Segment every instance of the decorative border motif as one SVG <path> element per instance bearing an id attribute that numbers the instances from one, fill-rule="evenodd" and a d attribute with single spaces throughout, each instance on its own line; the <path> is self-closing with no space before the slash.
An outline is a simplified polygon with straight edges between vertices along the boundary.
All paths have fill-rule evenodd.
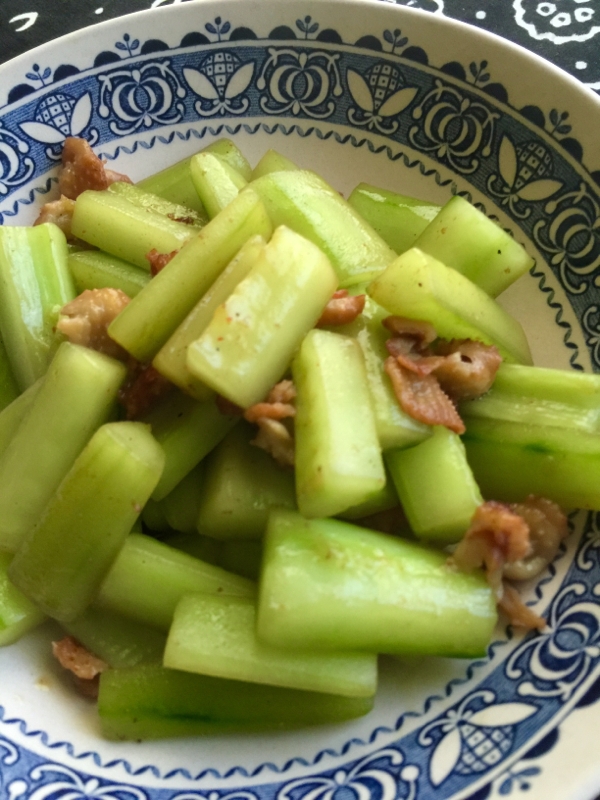
<path id="1" fill-rule="evenodd" d="M 0 111 L 0 196 L 0 219 L 9 218 L 53 185 L 47 176 L 67 135 L 81 135 L 118 153 L 208 133 L 264 130 L 304 136 L 313 135 L 382 151 L 442 183 L 435 166 L 447 167 L 504 208 L 516 226 L 540 248 L 582 323 L 592 363 L 600 371 L 600 315 L 596 284 L 600 260 L 598 175 L 585 172 L 581 145 L 570 135 L 569 112 L 552 109 L 548 115 L 533 105 L 517 111 L 510 106 L 504 86 L 491 82 L 487 61 L 430 67 L 427 55 L 397 29 L 364 36 L 354 43 L 344 43 L 341 35 L 306 16 L 292 27 L 280 25 L 262 39 L 253 31 L 217 17 L 173 48 L 155 39 L 143 43 L 126 33 L 112 51 L 99 52 L 91 69 L 81 72 L 67 63 L 52 72 L 36 64 L 9 94 L 9 105 Z M 414 800 L 427 797 L 450 798 L 472 786 L 477 800 L 487 797 L 496 781 L 505 795 L 537 773 L 533 766 L 517 770 L 516 761 L 545 753 L 557 742 L 550 734 L 531 749 L 532 729 L 547 731 L 586 694 L 600 664 L 600 581 L 600 536 L 597 515 L 589 514 L 578 553 L 547 611 L 548 629 L 525 639 L 471 691 L 454 702 L 439 715 L 384 748 L 308 778 L 272 781 L 251 789 L 185 792 L 119 784 L 73 770 L 0 738 L 0 789 L 9 800 L 220 800 L 332 800 L 336 792 L 348 792 L 362 800 Z M 573 367 L 581 368 L 569 326 L 542 272 L 534 272 L 564 334 Z M 27 732 L 24 721 L 6 719 L 0 706 L 0 719 L 52 747 L 65 747 L 77 758 L 71 745 L 48 743 L 45 733 Z M 216 772 L 208 769 L 196 777 L 178 769 L 163 778 L 199 778 Z M 152 138 L 114 146 L 122 138 L 151 132 Z M 37 179 L 45 182 L 14 201 L 13 196 Z M 137 783 L 146 771 L 158 776 L 154 766 L 136 772 Z M 281 777 L 297 762 L 293 760 L 278 772 Z M 372 744 L 384 729 L 376 729 L 369 740 Z M 168 128 L 186 123 L 186 133 Z M 240 766 L 228 774 L 247 775 Z M 134 772 L 127 762 L 119 762 L 133 776 Z M 454 681 L 445 690 L 451 697 Z"/>

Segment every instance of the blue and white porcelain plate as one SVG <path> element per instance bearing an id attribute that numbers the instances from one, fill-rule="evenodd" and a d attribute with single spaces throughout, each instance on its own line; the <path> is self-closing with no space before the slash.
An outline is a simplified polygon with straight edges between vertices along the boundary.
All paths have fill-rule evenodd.
<path id="1" fill-rule="evenodd" d="M 536 258 L 536 266 L 501 298 L 503 303 L 524 323 L 537 365 L 600 371 L 600 100 L 558 69 L 495 37 L 439 17 L 372 0 L 201 0 L 117 19 L 39 48 L 0 68 L 0 220 L 5 224 L 27 224 L 35 218 L 37 207 L 55 194 L 55 170 L 65 136 L 85 136 L 109 163 L 136 180 L 190 154 L 215 137 L 229 136 L 255 161 L 269 146 L 321 173 L 344 193 L 361 180 L 439 202 L 462 193 L 515 234 Z M 14 800 L 459 800 L 520 796 L 585 800 L 600 790 L 600 766 L 594 753 L 600 714 L 600 514 L 572 514 L 573 535 L 545 576 L 526 591 L 527 601 L 548 619 L 547 630 L 523 638 L 499 628 L 485 658 L 474 662 L 444 659 L 382 659 L 380 688 L 374 712 L 357 722 L 291 733 L 143 743 L 112 743 L 101 740 L 94 706 L 74 695 L 49 656 L 50 627 L 0 652 L 0 798 Z"/>

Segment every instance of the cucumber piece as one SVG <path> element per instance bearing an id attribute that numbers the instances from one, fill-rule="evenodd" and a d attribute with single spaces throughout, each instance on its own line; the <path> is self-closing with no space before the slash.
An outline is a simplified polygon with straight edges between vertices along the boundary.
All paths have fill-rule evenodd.
<path id="1" fill-rule="evenodd" d="M 154 533 L 170 533 L 171 529 L 163 509 L 162 503 L 149 499 L 142 510 L 141 515 L 141 519 L 145 527 Z"/>
<path id="2" fill-rule="evenodd" d="M 56 226 L 49 223 L 33 227 L 18 227 L 0 226 L 0 334 L 8 355 L 13 375 L 21 392 L 45 373 L 59 343 L 54 331 L 60 308 L 75 298 L 75 291 L 67 263 L 67 250 L 65 234 Z"/>
<path id="3" fill-rule="evenodd" d="M 215 141 L 208 145 L 203 152 L 208 152 L 216 156 L 234 170 L 247 182 L 251 181 L 252 170 L 251 165 L 238 147 L 229 139 L 223 138 Z"/>
<path id="4" fill-rule="evenodd" d="M 432 437 L 410 449 L 387 451 L 385 460 L 394 482 L 405 514 L 412 530 L 417 537 L 441 544 L 457 543 L 464 535 L 478 506 L 484 502 L 468 463 L 464 447 L 458 435 L 443 426 L 436 426 Z"/>
<path id="5" fill-rule="evenodd" d="M 308 651 L 286 652 L 257 641 L 255 631 L 255 607 L 252 599 L 195 594 L 185 596 L 178 604 L 169 633 L 164 655 L 164 667 L 223 678 L 356 697 L 369 697 L 375 694 L 377 686 L 377 662 L 375 654 L 343 653 L 315 653 Z"/>
<path id="6" fill-rule="evenodd" d="M 126 670 L 109 670 L 101 674 L 98 708 L 102 733 L 106 738 L 116 740 L 138 740 L 265 730 L 281 730 L 343 721 L 364 715 L 373 708 L 373 698 L 354 698 L 226 680 L 176 671 L 150 665 Z"/>
<path id="7" fill-rule="evenodd" d="M 86 290 L 98 289 L 107 287 L 119 289 L 131 298 L 135 296 L 149 281 L 151 277 L 147 270 L 143 270 L 116 257 L 101 251 L 82 250 L 69 255 L 68 266 L 74 281 L 77 293 L 81 293 Z"/>
<path id="8" fill-rule="evenodd" d="M 255 180 L 265 175 L 275 172 L 284 171 L 297 170 L 298 168 L 293 162 L 273 149 L 269 149 L 261 158 L 252 171 L 250 180 Z"/>
<path id="9" fill-rule="evenodd" d="M 473 658 L 484 654 L 496 622 L 495 599 L 483 573 L 461 573 L 446 566 L 446 556 L 438 551 L 336 520 L 306 520 L 294 512 L 274 511 L 271 515 L 266 537 L 257 616 L 257 634 L 260 641 L 279 647 L 313 649 L 349 649 L 398 654 L 423 654 Z"/>
<path id="10" fill-rule="evenodd" d="M 187 365 L 194 376 L 242 408 L 246 408 L 262 400 L 283 375 L 302 339 L 315 324 L 336 288 L 336 276 L 327 257 L 312 243 L 282 225 L 276 231 L 248 275 L 215 312 L 212 320 L 200 337 L 188 347 Z"/>
<path id="11" fill-rule="evenodd" d="M 96 603 L 100 607 L 133 619 L 145 625 L 162 630 L 169 630 L 176 606 L 183 595 L 196 592 L 200 592 L 250 597 L 254 596 L 256 588 L 253 582 L 200 560 L 145 535 L 131 533 L 127 539 L 101 586 Z"/>
<path id="12" fill-rule="evenodd" d="M 177 532 L 167 538 L 166 542 L 169 546 L 200 560 L 216 566 L 221 566 L 229 572 L 241 573 L 228 567 L 221 563 L 221 554 L 223 543 L 210 537 L 204 536 L 195 531 L 192 533 L 185 533 Z M 252 580 L 256 580 L 258 576 L 253 577 L 249 576 Z"/>
<path id="13" fill-rule="evenodd" d="M 461 403 L 459 412 L 467 418 L 482 418 L 512 422 L 527 423 L 533 421 L 540 427 L 556 427 L 584 431 L 594 435 L 600 433 L 600 375 L 569 371 L 512 364 L 501 364 L 492 387 L 483 397 Z"/>
<path id="14" fill-rule="evenodd" d="M 355 338 L 361 347 L 367 373 L 367 380 L 378 438 L 382 450 L 407 447 L 417 444 L 431 435 L 431 427 L 419 422 L 402 410 L 392 387 L 390 379 L 384 369 L 384 363 L 389 354 L 386 348 L 386 340 L 390 338 L 390 333 L 383 326 L 381 321 L 390 314 L 367 295 L 363 312 L 353 323 L 335 328 L 335 332 Z"/>
<path id="15" fill-rule="evenodd" d="M 221 540 L 216 564 L 228 571 L 240 575 L 254 581 L 258 581 L 261 567 L 263 551 L 262 540 Z"/>
<path id="16" fill-rule="evenodd" d="M 315 329 L 306 336 L 292 367 L 293 377 L 297 392 L 295 426 L 296 452 L 296 489 L 298 509 L 306 517 L 333 516 L 368 500 L 385 486 L 386 478 L 367 386 L 367 378 L 361 351 L 356 341 L 342 335 Z"/>
<path id="17" fill-rule="evenodd" d="M 12 583 L 8 577 L 8 570 L 13 555 L 0 552 L 0 647 L 9 645 L 15 642 L 45 619 L 44 614 L 20 591 Z"/>
<path id="18" fill-rule="evenodd" d="M 183 223 L 198 231 L 205 225 L 207 221 L 205 214 L 199 214 L 196 210 L 181 204 L 175 203 L 143 189 L 138 185 L 122 182 L 115 182 L 108 187 L 108 191 L 126 199 L 137 207 L 158 213 L 174 221 Z"/>
<path id="19" fill-rule="evenodd" d="M 257 431 L 246 423 L 240 423 L 234 428 L 214 451 L 207 466 L 207 476 L 200 493 L 197 526 L 199 533 L 221 539 L 258 539 L 262 537 L 268 521 L 269 511 L 276 507 L 295 509 L 296 503 L 293 471 L 285 471 L 264 451 L 249 443 Z"/>
<path id="20" fill-rule="evenodd" d="M 236 170 L 214 153 L 205 150 L 192 157 L 190 164 L 190 169 L 193 182 L 200 199 L 211 220 L 235 199 L 239 193 L 248 183 Z"/>
<path id="21" fill-rule="evenodd" d="M 225 415 L 220 412 L 213 397 L 203 402 L 199 402 L 181 393 L 171 393 L 144 417 L 143 421 L 151 425 L 153 434 L 165 452 L 165 466 L 159 482 L 153 494 L 153 500 L 163 500 L 205 456 L 218 444 L 238 421 L 239 417 Z"/>
<path id="22" fill-rule="evenodd" d="M 430 322 L 443 339 L 475 339 L 489 345 L 495 345 L 506 360 L 530 365 L 532 361 L 528 343 L 521 325 L 479 287 L 458 272 L 417 249 L 413 248 L 397 258 L 383 274 L 368 286 L 369 295 L 392 314 Z"/>
<path id="23" fill-rule="evenodd" d="M 249 238 L 257 234 L 267 238 L 271 235 L 271 225 L 263 205 L 255 193 L 246 190 L 237 197 L 224 212 L 207 224 L 132 301 L 109 326 L 109 335 L 139 360 L 144 362 L 152 359 L 214 282 L 218 276 Z"/>
<path id="24" fill-rule="evenodd" d="M 126 375 L 126 369 L 124 365 L 93 350 L 66 342 L 59 348 L 30 407 L 0 458 L 0 550 L 14 551 L 23 537 L 34 525 L 73 463 L 97 428 L 109 419 L 116 407 L 117 393 Z"/>
<path id="25" fill-rule="evenodd" d="M 439 212 L 441 207 L 436 204 L 403 195 L 365 183 L 359 183 L 348 197 L 348 202 L 397 254 L 401 254 L 415 245 L 417 239 Z"/>
<path id="26" fill-rule="evenodd" d="M 499 226 L 465 199 L 456 194 L 441 210 L 435 218 L 420 235 L 414 246 L 450 267 L 460 272 L 492 297 L 497 296 L 534 265 L 534 261 L 524 248 Z"/>
<path id="27" fill-rule="evenodd" d="M 117 257 L 150 272 L 150 263 L 145 256 L 154 249 L 161 253 L 169 253 L 180 248 L 199 234 L 198 230 L 193 227 L 171 219 L 153 210 L 136 206 L 123 196 L 109 191 L 98 191 L 86 190 L 76 199 L 71 228 L 73 235 Z"/>
<path id="28" fill-rule="evenodd" d="M 399 499 L 396 489 L 389 473 L 386 470 L 386 482 L 384 487 L 374 495 L 364 502 L 349 508 L 337 515 L 341 518 L 347 520 L 358 520 L 371 515 L 397 508 L 399 505 Z"/>
<path id="29" fill-rule="evenodd" d="M 172 530 L 196 534 L 196 522 L 199 510 L 201 493 L 205 479 L 205 462 L 200 462 L 195 468 L 190 471 L 160 503 L 167 523 Z"/>
<path id="30" fill-rule="evenodd" d="M 465 417 L 467 430 L 463 437 L 469 463 L 484 498 L 507 502 L 521 502 L 530 494 L 546 497 L 566 509 L 577 508 L 600 510 L 600 437 L 581 430 L 540 425 L 533 423 L 471 417 Z"/>
<path id="31" fill-rule="evenodd" d="M 207 223 L 208 218 L 197 193 L 191 177 L 190 168 L 190 156 L 173 165 L 138 182 L 136 186 L 147 192 L 152 193 L 169 201 L 193 209 Z"/>
<path id="32" fill-rule="evenodd" d="M 9 569 L 10 580 L 44 612 L 58 620 L 69 621 L 81 615 L 94 599 L 100 585 L 158 480 L 164 464 L 164 454 L 145 425 L 134 422 L 117 422 L 103 425 L 93 436 L 62 481 L 38 522 L 22 540 Z"/>
<path id="33" fill-rule="evenodd" d="M 163 633 L 151 628 L 142 626 L 131 620 L 98 607 L 91 605 L 79 618 L 62 624 L 66 632 L 77 639 L 81 644 L 111 667 L 119 669 L 149 663 L 161 664 L 167 637 Z"/>
<path id="34" fill-rule="evenodd" d="M 0 412 L 13 402 L 19 396 L 20 392 L 18 385 L 14 377 L 7 351 L 2 340 L 0 338 Z"/>
<path id="35" fill-rule="evenodd" d="M 252 182 L 250 186 L 261 198 L 275 227 L 285 225 L 315 244 L 328 256 L 337 274 L 340 286 L 346 287 L 372 279 L 382 272 L 397 256 L 381 238 L 337 192 L 318 176 L 311 172 L 300 170 L 287 170 L 270 173 Z"/>
<path id="36" fill-rule="evenodd" d="M 250 270 L 256 263 L 265 246 L 265 240 L 260 236 L 253 236 L 243 245 L 239 251 L 157 354 L 153 361 L 154 367 L 171 382 L 177 385 L 185 392 L 198 399 L 205 399 L 208 391 L 206 386 L 192 375 L 187 366 L 187 349 L 190 343 L 199 338 L 211 321 L 218 306 L 225 302 L 243 278 L 247 276 Z"/>
<path id="37" fill-rule="evenodd" d="M 40 379 L 21 394 L 0 412 L 0 457 L 7 448 L 10 442 L 29 409 L 35 397 L 41 386 L 43 379 Z"/>

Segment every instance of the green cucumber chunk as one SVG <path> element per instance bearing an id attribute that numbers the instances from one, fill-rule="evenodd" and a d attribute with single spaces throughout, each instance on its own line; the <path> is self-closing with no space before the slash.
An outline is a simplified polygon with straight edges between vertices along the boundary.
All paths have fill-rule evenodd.
<path id="1" fill-rule="evenodd" d="M 390 338 L 390 333 L 382 324 L 383 319 L 390 314 L 367 295 L 363 312 L 352 323 L 338 327 L 333 331 L 355 338 L 361 347 L 367 373 L 367 380 L 378 438 L 382 450 L 407 447 L 414 445 L 431 435 L 431 427 L 419 422 L 403 411 L 393 390 L 390 379 L 384 369 L 384 363 L 389 354 L 386 348 L 386 340 Z"/>
<path id="2" fill-rule="evenodd" d="M 201 494 L 205 480 L 205 462 L 202 461 L 193 469 L 175 486 L 173 490 L 160 501 L 160 505 L 169 528 L 176 531 L 196 534 L 196 523 L 199 511 Z"/>
<path id="3" fill-rule="evenodd" d="M 465 416 L 466 432 L 463 437 L 469 463 L 484 498 L 506 502 L 521 502 L 530 494 L 546 497 L 566 509 L 581 508 L 600 511 L 600 437 L 581 430 L 540 425 L 535 422 L 516 422 Z"/>
<path id="4" fill-rule="evenodd" d="M 190 164 L 190 169 L 193 182 L 200 199 L 211 220 L 236 198 L 239 193 L 248 183 L 238 172 L 216 154 L 205 150 L 192 157 Z"/>
<path id="5" fill-rule="evenodd" d="M 147 663 L 161 664 L 167 639 L 165 635 L 155 629 L 143 626 L 127 618 L 98 607 L 92 604 L 82 615 L 75 620 L 61 624 L 67 633 L 74 637 L 92 653 L 103 660 L 111 667 L 119 669 Z"/>
<path id="6" fill-rule="evenodd" d="M 108 187 L 108 191 L 118 195 L 126 199 L 134 205 L 162 215 L 174 221 L 183 223 L 199 231 L 207 221 L 205 215 L 199 214 L 196 210 L 181 204 L 175 203 L 143 189 L 139 186 L 124 182 L 115 182 Z"/>
<path id="7" fill-rule="evenodd" d="M 20 395 L 20 390 L 13 373 L 8 354 L 5 346 L 0 338 L 0 412 L 13 402 Z"/>
<path id="8" fill-rule="evenodd" d="M 212 142 L 205 148 L 204 152 L 208 152 L 216 156 L 234 170 L 247 182 L 251 181 L 252 169 L 250 164 L 239 148 L 230 139 L 222 138 Z"/>
<path id="9" fill-rule="evenodd" d="M 198 235 L 198 229 L 171 219 L 155 211 L 135 205 L 122 195 L 107 191 L 98 191 L 86 190 L 76 199 L 72 220 L 72 232 L 74 236 L 138 267 L 150 271 L 150 263 L 146 257 L 153 249 L 162 254 L 178 250 L 186 243 Z"/>
<path id="10" fill-rule="evenodd" d="M 534 265 L 534 261 L 524 248 L 499 226 L 464 198 L 456 195 L 446 204 L 418 238 L 414 246 L 464 275 L 492 297 L 497 296 Z"/>
<path id="11" fill-rule="evenodd" d="M 310 242 L 284 226 L 279 226 L 248 275 L 238 285 L 226 301 L 217 308 L 210 323 L 199 338 L 188 346 L 187 365 L 194 376 L 242 408 L 246 408 L 262 400 L 285 372 L 295 351 L 308 331 L 315 325 L 337 286 L 337 280 L 328 258 Z"/>
<path id="12" fill-rule="evenodd" d="M 274 226 L 285 225 L 314 243 L 328 256 L 337 274 L 340 286 L 346 287 L 372 279 L 382 272 L 395 258 L 396 254 L 358 213 L 340 195 L 321 178 L 312 172 L 301 170 L 285 170 L 270 173 L 252 182 L 250 186 L 262 199 L 271 218 Z"/>
<path id="13" fill-rule="evenodd" d="M 335 723 L 366 715 L 373 708 L 373 698 L 355 698 L 226 680 L 147 665 L 125 670 L 109 670 L 101 674 L 98 708 L 102 733 L 106 738 L 114 740 L 138 740 L 266 730 L 284 730 L 314 725 Z"/>
<path id="14" fill-rule="evenodd" d="M 3 490 L 0 494 L 0 550 L 14 551 L 22 539 L 39 519 L 42 512 L 75 460 L 97 428 L 108 420 L 115 410 L 118 391 L 126 375 L 126 369 L 124 365 L 93 350 L 66 342 L 59 348 L 28 410 L 0 458 L 0 484 Z"/>
<path id="15" fill-rule="evenodd" d="M 255 235 L 270 237 L 272 228 L 263 205 L 255 193 L 245 190 L 227 208 L 202 229 L 132 301 L 109 326 L 109 335 L 139 360 L 144 362 L 152 359 L 214 282 L 219 275 L 248 239 Z"/>
<path id="16" fill-rule="evenodd" d="M 208 390 L 206 386 L 192 375 L 187 366 L 187 349 L 190 343 L 199 338 L 211 321 L 216 309 L 229 297 L 241 280 L 245 278 L 256 263 L 265 245 L 265 240 L 260 236 L 252 236 L 241 248 L 235 256 L 153 359 L 153 366 L 171 382 L 177 385 L 185 392 L 198 399 L 205 399 Z"/>
<path id="17" fill-rule="evenodd" d="M 240 573 L 225 566 L 221 562 L 221 552 L 223 548 L 223 542 L 199 534 L 195 529 L 193 533 L 188 533 L 176 532 L 169 536 L 166 542 L 169 546 L 200 560 L 216 566 L 223 566 L 223 568 L 230 572 Z M 255 581 L 257 576 L 251 579 Z"/>
<path id="18" fill-rule="evenodd" d="M 295 426 L 296 454 L 296 490 L 298 507 L 303 516 L 314 517 L 333 516 L 366 501 L 383 489 L 386 479 L 367 383 L 367 377 L 361 350 L 356 341 L 342 335 L 316 329 L 308 333 L 292 366 L 293 377 L 297 392 Z"/>
<path id="19" fill-rule="evenodd" d="M 163 500 L 205 456 L 218 444 L 238 421 L 240 417 L 224 415 L 218 408 L 213 397 L 201 402 L 178 392 L 171 392 L 145 416 L 143 421 L 151 425 L 153 434 L 165 452 L 165 463 L 164 470 L 153 494 L 153 500 Z"/>
<path id="20" fill-rule="evenodd" d="M 117 422 L 103 425 L 92 437 L 64 478 L 36 525 L 24 537 L 10 566 L 9 575 L 14 584 L 44 612 L 58 620 L 74 620 L 84 612 L 96 595 L 100 585 L 158 480 L 164 464 L 163 452 L 145 425 L 135 422 Z"/>
<path id="21" fill-rule="evenodd" d="M 0 226 L 0 333 L 17 386 L 22 391 L 44 375 L 60 341 L 54 331 L 60 308 L 75 298 L 75 290 L 67 264 L 68 254 L 65 235 L 56 225 L 49 223 L 31 227 L 18 227 Z"/>
<path id="22" fill-rule="evenodd" d="M 265 175 L 275 172 L 284 171 L 297 170 L 298 168 L 293 162 L 273 149 L 269 149 L 261 158 L 255 167 L 251 174 L 251 180 L 255 180 Z"/>
<path id="23" fill-rule="evenodd" d="M 334 652 L 284 651 L 257 641 L 255 630 L 256 611 L 253 599 L 196 594 L 185 596 L 177 606 L 164 653 L 164 666 L 170 668 L 228 679 L 357 697 L 369 697 L 375 694 L 377 686 L 377 662 L 375 654 Z"/>
<path id="24" fill-rule="evenodd" d="M 501 364 L 492 387 L 483 397 L 461 403 L 459 412 L 467 418 L 482 418 L 524 423 L 534 422 L 541 427 L 546 426 L 585 431 L 595 435 L 600 433 L 600 375 L 571 371 L 510 364 Z"/>
<path id="25" fill-rule="evenodd" d="M 0 647 L 14 643 L 44 620 L 45 616 L 10 580 L 8 576 L 9 565 L 13 557 L 9 554 L 0 552 Z"/>
<path id="26" fill-rule="evenodd" d="M 102 584 L 97 600 L 98 606 L 138 621 L 145 625 L 163 630 L 169 630 L 176 606 L 183 595 L 198 592 L 253 597 L 257 588 L 253 582 L 207 563 L 145 535 L 130 534 Z"/>
<path id="27" fill-rule="evenodd" d="M 446 544 L 458 542 L 464 535 L 478 506 L 484 502 L 468 463 L 464 447 L 458 435 L 443 426 L 437 426 L 430 438 L 412 448 L 387 451 L 385 459 L 398 493 L 402 507 L 412 530 L 417 537 L 437 543 Z"/>
<path id="28" fill-rule="evenodd" d="M 532 364 L 532 359 L 527 340 L 521 325 L 482 289 L 458 272 L 417 249 L 413 248 L 397 258 L 383 274 L 368 286 L 369 295 L 392 314 L 430 322 L 439 336 L 445 339 L 474 339 L 489 345 L 495 345 L 504 359 L 515 363 Z"/>
<path id="29" fill-rule="evenodd" d="M 135 296 L 149 281 L 151 277 L 148 272 L 107 253 L 100 251 L 82 250 L 69 255 L 68 264 L 77 292 L 81 293 L 86 290 L 98 289 L 108 287 L 122 290 L 130 298 Z"/>
<path id="30" fill-rule="evenodd" d="M 338 514 L 340 518 L 352 521 L 375 514 L 397 508 L 399 504 L 398 494 L 390 475 L 386 469 L 386 482 L 383 488 L 364 502 L 351 507 Z"/>
<path id="31" fill-rule="evenodd" d="M 28 411 L 36 395 L 42 384 L 43 379 L 39 379 L 36 383 L 31 386 L 21 394 L 0 412 L 0 458 L 5 451 L 23 419 Z"/>
<path id="32" fill-rule="evenodd" d="M 307 520 L 294 512 L 272 511 L 265 542 L 265 551 L 260 583 L 257 623 L 258 640 L 279 647 L 313 649 L 348 649 L 397 654 L 421 654 L 472 658 L 484 655 L 497 619 L 495 599 L 483 573 L 461 573 L 448 567 L 444 553 L 397 538 L 378 533 L 336 520 Z"/>
<path id="33" fill-rule="evenodd" d="M 144 526 L 154 533 L 170 533 L 171 529 L 166 517 L 162 503 L 149 498 L 141 513 L 141 519 Z"/>
<path id="34" fill-rule="evenodd" d="M 206 478 L 200 491 L 197 527 L 200 533 L 220 539 L 258 539 L 262 537 L 267 524 L 270 510 L 276 507 L 296 509 L 294 477 L 293 472 L 284 470 L 264 451 L 250 443 L 257 430 L 245 422 L 240 422 L 227 436 L 211 455 L 208 461 Z"/>
<path id="35" fill-rule="evenodd" d="M 193 209 L 203 221 L 207 222 L 208 218 L 196 191 L 190 172 L 190 156 L 173 165 L 140 181 L 135 185 L 145 191 L 154 194 L 174 203 Z"/>
<path id="36" fill-rule="evenodd" d="M 349 203 L 398 255 L 413 247 L 419 236 L 436 216 L 440 210 L 439 205 L 400 194 L 365 183 L 359 183 L 348 197 Z"/>
<path id="37" fill-rule="evenodd" d="M 223 540 L 219 542 L 220 546 L 217 557 L 217 565 L 228 571 L 257 582 L 259 578 L 263 552 L 262 540 L 240 539 L 242 540 Z"/>

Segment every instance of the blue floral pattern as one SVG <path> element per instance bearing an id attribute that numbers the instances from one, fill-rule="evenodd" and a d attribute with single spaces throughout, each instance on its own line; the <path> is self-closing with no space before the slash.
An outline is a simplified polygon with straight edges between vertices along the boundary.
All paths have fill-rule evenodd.
<path id="1" fill-rule="evenodd" d="M 578 316 L 594 368 L 600 370 L 600 312 L 596 286 L 600 265 L 600 201 L 597 178 L 586 170 L 581 144 L 571 134 L 567 112 L 530 106 L 520 112 L 510 106 L 505 87 L 493 82 L 485 61 L 431 67 L 427 54 L 399 29 L 375 31 L 356 42 L 345 42 L 339 31 L 320 28 L 319 21 L 307 16 L 259 33 L 218 17 L 172 49 L 156 39 L 146 43 L 128 33 L 109 50 L 96 54 L 90 70 L 58 75 L 36 65 L 11 92 L 11 102 L 0 111 L 0 219 L 6 219 L 52 185 L 48 175 L 67 136 L 82 135 L 117 154 L 180 138 L 210 134 L 265 131 L 300 136 L 334 137 L 339 143 L 386 153 L 442 183 L 438 166 L 462 176 L 506 210 L 518 230 L 537 243 Z M 403 716 L 397 722 L 395 738 L 381 748 L 329 770 L 318 767 L 321 754 L 315 756 L 312 774 L 301 778 L 287 775 L 289 764 L 262 785 L 205 791 L 150 787 L 125 764 L 130 779 L 126 784 L 69 767 L 0 738 L 0 792 L 9 800 L 296 800 L 412 800 L 453 797 L 459 792 L 498 783 L 500 794 L 507 794 L 537 774 L 535 767 L 513 767 L 528 747 L 532 731 L 547 728 L 583 695 L 600 666 L 599 554 L 600 536 L 597 515 L 589 514 L 579 550 L 548 610 L 548 629 L 523 640 L 506 661 L 496 665 L 477 684 L 438 715 L 402 734 Z M 561 308 L 540 273 L 540 285 L 573 353 L 571 363 L 581 369 Z M 26 722 L 6 719 L 0 705 L 0 720 L 20 725 L 26 734 Z M 385 142 L 403 147 L 394 155 Z M 142 141 L 134 138 L 142 132 L 153 134 Z"/>

